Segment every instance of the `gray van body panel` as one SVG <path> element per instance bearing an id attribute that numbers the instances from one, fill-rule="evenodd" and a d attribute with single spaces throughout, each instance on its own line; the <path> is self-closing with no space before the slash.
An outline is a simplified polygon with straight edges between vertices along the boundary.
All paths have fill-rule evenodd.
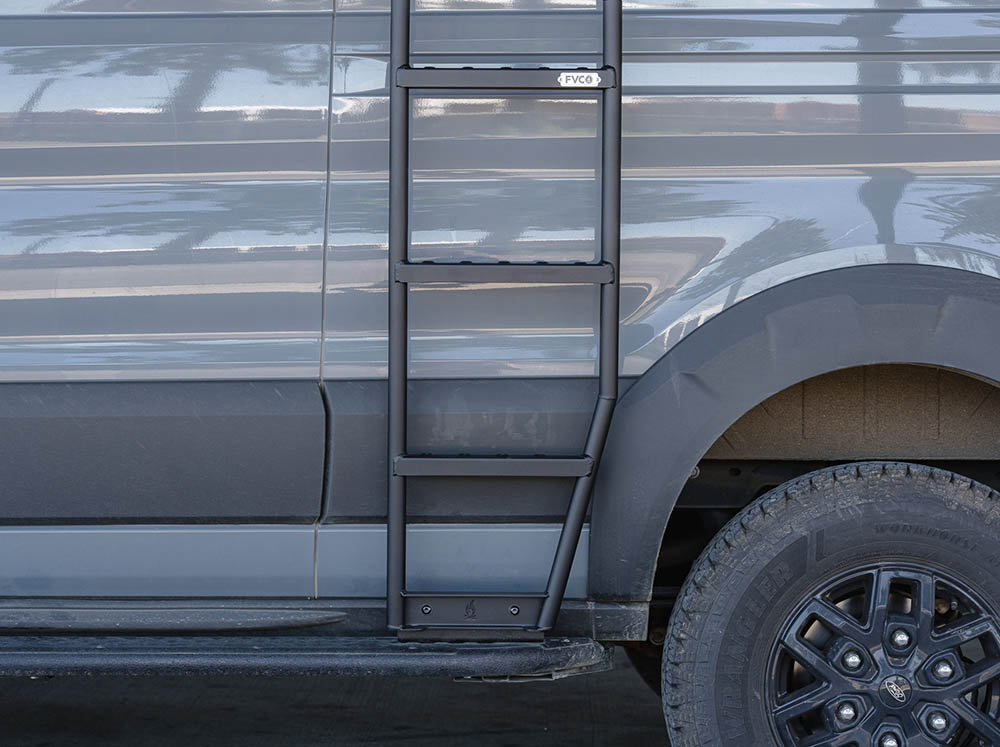
<path id="1" fill-rule="evenodd" d="M 0 312 L 0 378 L 5 381 L 108 380 L 316 379 L 319 373 L 332 13 L 273 14 L 231 13 L 233 3 L 208 1 L 199 13 L 138 13 L 132 1 L 75 3 L 114 14 L 72 15 L 59 3 L 22 3 L 0 7 Z M 250 2 L 259 9 L 275 3 Z"/>
<path id="2" fill-rule="evenodd" d="M 983 3 L 964 11 L 917 2 L 898 12 L 847 11 L 860 6 L 900 9 L 903 3 L 824 3 L 764 3 L 723 5 L 698 1 L 627 5 L 624 26 L 621 369 L 625 376 L 639 376 L 687 333 L 740 299 L 791 279 L 838 267 L 899 262 L 961 267 L 997 276 L 996 235 L 990 220 L 998 192 L 996 157 L 1000 150 L 1000 5 Z M 411 131 L 412 257 L 447 260 L 577 260 L 595 257 L 597 231 L 598 107 L 595 95 L 434 95 L 414 95 Z M 388 15 L 382 2 L 354 0 L 369 12 L 337 12 L 336 28 L 324 376 L 339 379 L 380 378 L 386 374 L 387 89 Z M 418 288 L 410 296 L 411 376 L 429 378 L 593 376 L 595 369 L 596 290 L 589 288 L 484 287 L 457 284 Z M 525 64 L 593 64 L 598 47 L 599 13 L 447 13 L 442 10 L 414 22 L 414 64 L 490 64 L 508 54 Z M 433 7 L 486 7 L 489 3 L 455 2 Z"/>
<path id="3" fill-rule="evenodd" d="M 0 142 L 0 257 L 5 265 L 0 293 L 0 377 L 8 381 L 54 380 L 314 378 L 318 373 L 321 320 L 325 325 L 324 377 L 349 380 L 384 377 L 388 13 L 376 0 L 345 0 L 333 25 L 331 6 L 316 2 L 230 3 L 146 5 L 114 0 L 68 3 L 20 0 L 0 10 Z M 996 195 L 995 154 L 1000 146 L 1000 9 L 986 4 L 872 2 L 811 3 L 742 4 L 671 2 L 629 6 L 625 23 L 622 372 L 638 376 L 688 331 L 743 296 L 793 278 L 836 267 L 900 261 L 958 266 L 996 275 L 994 239 L 983 219 Z M 596 253 L 598 111 L 593 95 L 452 97 L 419 95 L 414 106 L 413 256 L 423 258 L 588 259 Z M 454 287 L 414 293 L 413 374 L 425 379 L 594 375 L 594 290 Z M 540 0 L 529 18 L 516 10 L 472 14 L 434 13 L 415 24 L 415 62 L 483 62 L 508 54 L 523 63 L 590 64 L 597 58 L 600 13 L 570 9 L 571 22 Z M 324 232 L 329 232 L 325 321 L 320 319 Z M 491 3 L 456 0 L 432 8 L 490 9 Z M 327 126 L 331 129 L 329 206 L 326 202 Z"/>
<path id="4" fill-rule="evenodd" d="M 385 438 L 388 3 L 380 1 L 325 0 L 13 0 L 0 6 L 0 383 L 0 412 L 30 436 L 18 447 L 51 489 L 33 503 L 28 479 L 0 508 L 6 522 L 211 524 L 292 523 L 311 547 L 330 542 L 329 590 L 350 587 L 353 533 L 384 520 Z M 691 421 L 658 415 L 677 451 L 654 458 L 635 401 L 670 405 L 674 385 L 696 387 L 691 403 L 708 401 L 693 377 L 670 378 L 695 348 L 707 359 L 732 326 L 741 315 L 799 287 L 827 294 L 826 280 L 851 267 L 923 265 L 1000 278 L 1000 3 L 940 0 L 633 0 L 626 4 L 623 126 L 621 372 L 637 389 L 625 395 L 600 476 L 589 539 L 590 595 L 602 599 L 645 600 L 660 536 L 682 480 L 724 418 Z M 416 95 L 412 117 L 412 257 L 461 260 L 592 259 L 598 250 L 599 109 L 595 94 L 499 95 Z M 573 453 L 583 441 L 594 392 L 597 308 L 595 289 L 452 286 L 412 292 L 413 443 L 422 449 Z M 599 59 L 600 12 L 586 0 L 418 0 L 413 40 L 416 64 L 595 65 Z M 414 481 L 411 508 L 418 523 L 493 528 L 497 537 L 550 526 L 564 508 L 570 486 L 559 480 L 509 483 Z M 719 408 L 734 420 L 789 377 L 776 376 Z M 908 333 L 890 346 L 898 362 L 921 362 L 933 352 Z M 441 545 L 442 557 L 455 557 L 470 544 L 462 529 Z M 845 348 L 840 362 L 817 357 L 816 367 L 844 367 L 868 352 Z M 720 388 L 742 392 L 738 368 Z M 76 495 L 77 468 L 93 479 Z M 468 563 L 470 585 L 484 569 Z M 322 452 L 323 414 L 331 439 Z M 178 408 L 173 421 L 155 403 Z M 102 396 L 108 414 L 91 407 Z"/>

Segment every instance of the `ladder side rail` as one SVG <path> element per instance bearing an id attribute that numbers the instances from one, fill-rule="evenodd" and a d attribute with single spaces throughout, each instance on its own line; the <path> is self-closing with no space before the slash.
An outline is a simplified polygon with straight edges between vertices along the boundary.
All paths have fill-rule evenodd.
<path id="1" fill-rule="evenodd" d="M 410 0 L 391 0 L 390 60 L 389 73 L 390 107 L 389 146 L 390 152 L 389 175 L 388 290 L 389 300 L 388 339 L 388 445 L 387 556 L 387 622 L 390 629 L 398 630 L 404 626 L 404 605 L 406 545 L 406 477 L 394 474 L 394 460 L 407 452 L 407 402 L 409 329 L 408 324 L 408 285 L 395 280 L 394 268 L 408 259 L 409 231 L 409 131 L 410 101 L 409 90 L 396 84 L 396 72 L 409 64 L 410 30 Z"/>
<path id="2" fill-rule="evenodd" d="M 594 459 L 594 467 L 590 474 L 577 479 L 569 504 L 547 583 L 547 594 L 538 618 L 538 628 L 546 632 L 554 627 L 561 605 L 586 516 L 601 455 L 605 444 L 618 395 L 620 242 L 622 39 L 622 0 L 603 0 L 603 17 L 604 67 L 615 70 L 617 86 L 604 90 L 602 97 L 601 228 L 601 259 L 612 266 L 614 282 L 600 286 L 599 375 L 599 396 L 586 442 L 585 455 Z"/>
<path id="3" fill-rule="evenodd" d="M 618 397 L 619 351 L 619 315 L 621 208 L 622 89 L 622 0 L 604 0 L 604 65 L 613 67 L 618 85 L 604 91 L 602 98 L 602 156 L 601 261 L 611 266 L 614 277 L 613 282 L 602 286 L 600 304 L 600 359 L 599 363 L 600 397 L 611 401 L 613 407 Z"/>

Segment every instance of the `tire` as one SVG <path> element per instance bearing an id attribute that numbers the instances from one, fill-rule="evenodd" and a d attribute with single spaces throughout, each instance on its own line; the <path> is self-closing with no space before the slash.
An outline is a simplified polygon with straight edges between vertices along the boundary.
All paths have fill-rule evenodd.
<path id="1" fill-rule="evenodd" d="M 792 481 L 755 500 L 724 527 L 698 559 L 681 590 L 668 627 L 662 670 L 663 708 L 672 747 L 826 743 L 825 729 L 842 744 L 874 745 L 893 729 L 907 745 L 935 744 L 964 745 L 1000 744 L 1000 618 L 1000 496 L 990 488 L 949 472 L 905 463 L 869 462 L 823 469 Z M 972 694 L 969 708 L 947 695 L 967 686 L 969 671 L 982 669 L 988 683 Z M 948 687 L 927 679 L 948 674 L 940 659 L 948 658 L 958 669 Z M 837 710 L 855 693 L 856 720 L 842 721 L 851 711 Z M 899 625 L 914 633 L 909 649 L 892 648 L 904 642 Z M 959 644 L 959 627 L 965 636 L 977 632 L 974 644 Z M 945 735 L 928 731 L 945 723 L 949 730 Z M 806 715 L 788 715 L 812 707 Z M 850 663 L 858 672 L 842 670 Z"/>

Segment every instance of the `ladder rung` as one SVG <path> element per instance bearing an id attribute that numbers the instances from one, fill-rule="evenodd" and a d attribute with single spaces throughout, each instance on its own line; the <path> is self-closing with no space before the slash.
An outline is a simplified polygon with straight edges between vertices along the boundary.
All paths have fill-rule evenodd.
<path id="1" fill-rule="evenodd" d="M 422 68 L 400 67 L 396 72 L 396 85 L 403 88 L 448 89 L 538 89 L 561 90 L 586 89 L 608 89 L 617 86 L 614 68 L 588 69 L 523 68 L 442 68 L 426 67 Z"/>
<path id="2" fill-rule="evenodd" d="M 399 456 L 394 459 L 394 475 L 409 477 L 580 477 L 589 475 L 593 468 L 593 459 L 589 457 L 466 457 Z"/>
<path id="3" fill-rule="evenodd" d="M 614 281 L 613 265 L 607 263 L 485 263 L 399 262 L 395 269 L 395 281 L 403 283 L 507 283 L 550 284 L 608 284 Z"/>

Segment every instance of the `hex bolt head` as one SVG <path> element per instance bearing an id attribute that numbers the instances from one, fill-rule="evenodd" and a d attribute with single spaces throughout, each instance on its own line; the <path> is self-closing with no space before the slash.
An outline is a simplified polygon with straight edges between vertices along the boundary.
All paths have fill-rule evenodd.
<path id="1" fill-rule="evenodd" d="M 857 712 L 855 707 L 851 702 L 846 702 L 837 707 L 836 714 L 837 719 L 843 722 L 848 723 L 854 721 L 857 716 Z"/>
<path id="2" fill-rule="evenodd" d="M 519 606 L 515 605 L 511 605 L 509 609 L 509 613 L 513 616 L 515 616 L 519 614 L 520 610 Z"/>
<path id="3" fill-rule="evenodd" d="M 858 670 L 863 665 L 863 659 L 860 653 L 853 649 L 848 649 L 843 655 L 841 660 L 845 668 L 852 671 Z"/>
<path id="4" fill-rule="evenodd" d="M 432 611 L 432 607 L 426 604 L 422 606 L 421 610 L 422 614 L 427 615 L 429 615 Z"/>
<path id="5" fill-rule="evenodd" d="M 898 736 L 893 733 L 883 735 L 879 741 L 879 747 L 900 747 L 900 741 Z"/>
<path id="6" fill-rule="evenodd" d="M 949 721 L 943 712 L 935 711 L 929 714 L 926 720 L 926 724 L 931 731 L 939 733 L 945 731 L 949 726 Z"/>
<path id="7" fill-rule="evenodd" d="M 951 679 L 954 674 L 954 667 L 948 660 L 941 660 L 934 665 L 933 670 L 934 675 L 940 680 L 945 681 Z"/>
<path id="8" fill-rule="evenodd" d="M 897 629 L 892 632 L 890 639 L 893 646 L 898 649 L 905 649 L 910 645 L 911 637 L 907 631 L 902 629 Z"/>

